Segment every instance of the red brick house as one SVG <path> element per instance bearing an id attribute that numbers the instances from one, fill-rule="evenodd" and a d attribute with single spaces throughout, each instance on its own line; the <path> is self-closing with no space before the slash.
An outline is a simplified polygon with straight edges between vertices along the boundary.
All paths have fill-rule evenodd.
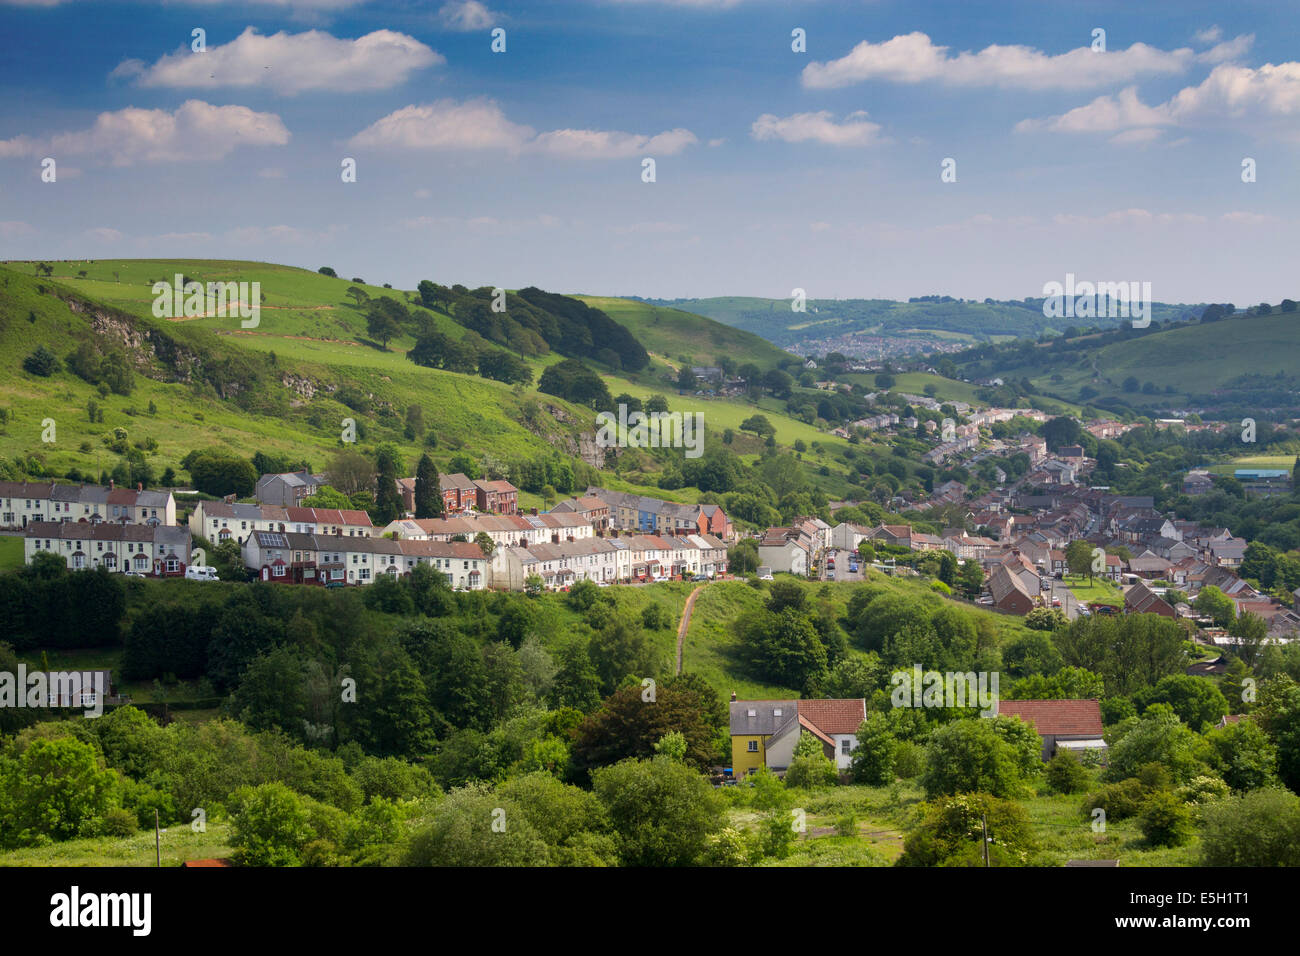
<path id="1" fill-rule="evenodd" d="M 461 472 L 449 475 L 439 474 L 439 486 L 443 497 L 445 513 L 452 514 L 474 507 L 477 501 L 477 489 L 475 483 Z"/>
<path id="2" fill-rule="evenodd" d="M 492 514 L 513 515 L 518 512 L 517 489 L 510 482 L 502 480 L 489 481 L 478 480 L 473 482 L 475 489 L 475 506 L 479 511 Z"/>

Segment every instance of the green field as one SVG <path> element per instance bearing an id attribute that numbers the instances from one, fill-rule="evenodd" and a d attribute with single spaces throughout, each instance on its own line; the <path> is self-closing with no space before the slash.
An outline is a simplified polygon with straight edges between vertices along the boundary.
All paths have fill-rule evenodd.
<path id="1" fill-rule="evenodd" d="M 24 562 L 24 555 L 23 538 L 14 536 L 0 536 L 0 570 L 8 570 L 22 567 Z"/>
<path id="2" fill-rule="evenodd" d="M 17 867 L 175 867 L 188 860 L 230 857 L 232 850 L 229 844 L 229 824 L 209 820 L 205 826 L 205 832 L 197 833 L 188 825 L 175 825 L 165 828 L 158 836 L 156 844 L 153 829 L 143 830 L 128 837 L 93 837 L 54 843 L 47 846 L 6 851 L 0 854 L 0 866 Z"/>
<path id="3" fill-rule="evenodd" d="M 1124 605 L 1123 595 L 1119 588 L 1109 582 L 1095 577 L 1090 584 L 1086 576 L 1066 575 L 1064 580 L 1072 594 L 1081 602 L 1088 603 L 1100 603 L 1120 607 Z"/>

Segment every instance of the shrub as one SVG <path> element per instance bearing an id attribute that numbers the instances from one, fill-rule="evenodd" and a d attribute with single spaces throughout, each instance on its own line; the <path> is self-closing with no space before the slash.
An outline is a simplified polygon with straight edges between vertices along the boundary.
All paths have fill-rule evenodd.
<path id="1" fill-rule="evenodd" d="M 1201 863 L 1207 866 L 1226 866 L 1291 867 L 1300 866 L 1300 797 L 1282 788 L 1270 788 L 1251 792 L 1239 797 L 1230 797 L 1202 809 Z"/>
<path id="2" fill-rule="evenodd" d="M 925 752 L 923 746 L 913 741 L 899 741 L 894 753 L 894 774 L 901 779 L 913 779 L 920 775 L 924 768 L 924 762 Z"/>
<path id="3" fill-rule="evenodd" d="M 43 377 L 49 377 L 60 370 L 61 364 L 58 358 L 42 344 L 23 360 L 23 368 L 28 372 Z"/>
<path id="4" fill-rule="evenodd" d="M 1099 808 L 1104 810 L 1108 819 L 1117 820 L 1136 816 L 1142 809 L 1146 795 L 1146 790 L 1137 778 L 1129 778 L 1120 782 L 1104 785 L 1101 790 L 1086 796 L 1083 806 L 1084 816 L 1090 816 L 1093 810 Z"/>
<path id="5" fill-rule="evenodd" d="M 838 783 L 838 773 L 834 761 L 820 755 L 794 757 L 785 775 L 785 783 L 787 787 L 795 787 L 805 789 L 834 786 Z"/>
<path id="6" fill-rule="evenodd" d="M 1069 794 L 1080 792 L 1086 788 L 1089 778 L 1087 771 L 1074 753 L 1068 750 L 1062 750 L 1047 764 L 1046 781 L 1054 793 Z"/>
<path id="7" fill-rule="evenodd" d="M 1152 845 L 1169 847 L 1180 846 L 1190 841 L 1193 833 L 1192 813 L 1184 802 L 1175 794 L 1162 790 L 1154 793 L 1149 797 L 1139 817 L 1138 824 L 1147 841 Z"/>
<path id="8" fill-rule="evenodd" d="M 649 604 L 642 610 L 642 622 L 644 627 L 649 630 L 664 630 L 670 628 L 673 622 L 671 613 L 664 607 L 658 604 Z"/>
<path id="9" fill-rule="evenodd" d="M 138 829 L 136 817 L 131 811 L 121 808 L 112 808 L 105 813 L 101 821 L 101 831 L 105 836 L 124 837 L 134 834 Z"/>

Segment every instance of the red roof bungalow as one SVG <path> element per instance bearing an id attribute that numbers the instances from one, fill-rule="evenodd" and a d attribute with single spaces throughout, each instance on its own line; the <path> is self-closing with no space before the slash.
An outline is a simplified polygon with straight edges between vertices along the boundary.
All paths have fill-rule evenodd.
<path id="1" fill-rule="evenodd" d="M 1033 724 L 1042 742 L 1042 759 L 1046 762 L 1062 750 L 1085 751 L 1106 751 L 1099 700 L 1059 700 L 999 700 L 998 705 L 998 716 L 1017 716 L 1024 722 Z"/>

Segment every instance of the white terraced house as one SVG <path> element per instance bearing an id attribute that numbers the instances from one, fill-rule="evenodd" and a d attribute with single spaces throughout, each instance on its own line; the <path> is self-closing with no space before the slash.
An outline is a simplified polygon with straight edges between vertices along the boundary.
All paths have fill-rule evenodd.
<path id="1" fill-rule="evenodd" d="M 249 534 L 242 547 L 245 567 L 256 572 L 262 581 L 337 586 L 367 585 L 383 573 L 398 576 L 409 573 L 418 564 L 426 564 L 445 575 L 453 587 L 473 590 L 484 589 L 489 583 L 488 562 L 476 544 L 458 542 L 409 541 L 353 536 L 260 531 Z"/>
<path id="2" fill-rule="evenodd" d="M 102 567 L 112 572 L 130 572 L 160 577 L 183 576 L 191 556 L 191 535 L 186 527 L 134 524 L 63 522 L 31 522 L 24 531 L 24 562 L 30 564 L 38 553 L 53 553 L 64 559 L 67 567 L 74 570 L 91 570 Z"/>
<path id="3" fill-rule="evenodd" d="M 170 491 L 145 490 L 139 486 L 135 489 L 119 489 L 111 481 L 108 487 L 40 482 L 0 482 L 0 528 L 21 529 L 31 522 L 58 521 L 93 523 L 102 521 L 157 525 L 174 525 L 176 520 L 175 501 Z"/>

